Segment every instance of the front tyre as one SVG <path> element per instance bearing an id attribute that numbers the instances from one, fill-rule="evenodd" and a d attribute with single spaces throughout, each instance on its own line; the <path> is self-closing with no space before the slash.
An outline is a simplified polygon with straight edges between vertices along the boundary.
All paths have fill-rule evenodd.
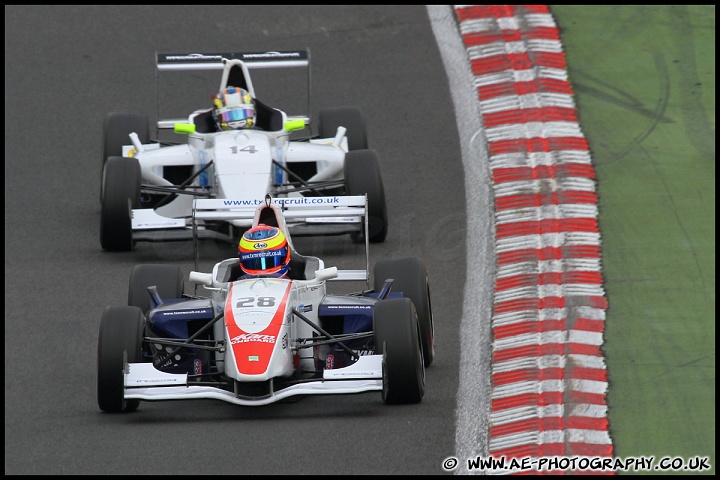
<path id="1" fill-rule="evenodd" d="M 148 116 L 143 114 L 116 112 L 108 113 L 103 124 L 103 134 L 101 175 L 108 158 L 123 155 L 123 145 L 131 145 L 130 133 L 136 133 L 141 143 L 145 144 L 149 143 L 150 133 Z M 101 178 L 101 193 L 100 198 L 102 202 L 103 195 L 103 187 Z"/>
<path id="2" fill-rule="evenodd" d="M 373 319 L 375 350 L 375 354 L 383 354 L 383 382 L 382 399 L 387 404 L 407 404 L 418 403 L 423 399 L 425 388 L 425 373 L 420 335 L 416 312 L 412 301 L 407 298 L 393 298 L 377 302 L 374 308 Z"/>
<path id="3" fill-rule="evenodd" d="M 373 284 L 375 292 L 380 292 L 385 282 L 389 278 L 394 279 L 391 292 L 402 292 L 403 296 L 411 299 L 416 309 L 421 333 L 425 367 L 429 367 L 432 363 L 435 355 L 434 342 L 434 325 L 430 295 L 430 289 L 426 266 L 419 257 L 406 257 L 404 258 L 385 259 L 377 262 L 374 268 L 374 277 Z"/>
<path id="4" fill-rule="evenodd" d="M 369 241 L 373 243 L 383 242 L 387 236 L 388 220 L 384 187 L 377 155 L 375 151 L 370 149 L 349 151 L 345 156 L 344 165 L 345 193 L 350 196 L 367 194 L 368 202 L 368 221 Z M 363 234 L 352 234 L 355 242 L 364 242 L 364 231 Z"/>
<path id="5" fill-rule="evenodd" d="M 98 406 L 102 411 L 110 413 L 131 412 L 137 410 L 140 400 L 124 400 L 124 373 L 126 363 L 138 363 L 142 361 L 142 344 L 144 324 L 144 318 L 142 312 L 136 307 L 119 306 L 106 308 L 102 315 L 99 334 L 97 356 L 97 394 Z"/>
<path id="6" fill-rule="evenodd" d="M 348 148 L 350 151 L 368 149 L 368 144 L 366 128 L 366 124 L 360 108 L 351 106 L 349 107 L 333 107 L 321 110 L 319 117 L 319 134 L 320 138 L 334 138 L 337 132 L 338 127 L 342 126 L 346 128 L 346 137 L 348 141 Z"/>
<path id="7" fill-rule="evenodd" d="M 184 291 L 184 276 L 179 266 L 172 265 L 152 264 L 141 264 L 135 266 L 131 273 L 129 285 L 128 301 L 128 305 L 139 308 L 142 312 L 146 313 L 151 307 L 151 299 L 147 287 L 156 285 L 158 294 L 162 300 L 177 299 L 182 298 Z"/>
<path id="8" fill-rule="evenodd" d="M 109 251 L 129 251 L 133 249 L 132 228 L 132 208 L 139 208 L 141 183 L 141 168 L 137 159 L 120 157 L 110 157 L 104 166 L 103 177 L 103 192 L 101 204 L 100 235 L 100 240 L 102 248 Z"/>

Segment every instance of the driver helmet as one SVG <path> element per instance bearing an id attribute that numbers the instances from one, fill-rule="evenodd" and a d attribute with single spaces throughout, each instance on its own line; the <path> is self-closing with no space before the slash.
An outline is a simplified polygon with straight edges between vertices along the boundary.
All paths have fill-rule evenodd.
<path id="1" fill-rule="evenodd" d="M 261 224 L 248 230 L 243 234 L 238 246 L 240 266 L 245 275 L 252 276 L 268 276 L 281 278 L 287 275 L 289 269 L 290 255 L 290 249 L 286 236 L 276 227 Z"/>
<path id="2" fill-rule="evenodd" d="M 239 129 L 248 129 L 254 126 L 256 117 L 254 100 L 249 92 L 241 88 L 229 86 L 214 96 L 213 101 L 214 106 L 213 115 L 217 124 L 220 129 L 225 131 Z"/>

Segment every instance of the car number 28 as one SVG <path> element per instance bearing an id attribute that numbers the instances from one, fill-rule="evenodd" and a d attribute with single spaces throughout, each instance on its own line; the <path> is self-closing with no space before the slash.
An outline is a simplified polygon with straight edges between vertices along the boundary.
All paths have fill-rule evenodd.
<path id="1" fill-rule="evenodd" d="M 242 297 L 237 299 L 236 308 L 242 308 L 263 307 L 271 307 L 275 306 L 276 297 Z"/>

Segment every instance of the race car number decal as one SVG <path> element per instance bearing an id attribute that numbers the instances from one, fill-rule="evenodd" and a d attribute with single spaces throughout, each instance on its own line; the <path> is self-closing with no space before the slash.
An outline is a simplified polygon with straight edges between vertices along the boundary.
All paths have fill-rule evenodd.
<path id="1" fill-rule="evenodd" d="M 258 307 L 270 307 L 275 306 L 276 297 L 240 297 L 236 305 L 236 308 L 249 308 L 257 306 Z"/>
<path id="2" fill-rule="evenodd" d="M 255 146 L 256 145 L 249 145 L 247 146 L 240 149 L 239 150 L 237 146 L 233 146 L 229 147 L 232 153 L 232 154 L 236 154 L 240 151 L 245 151 L 251 153 L 255 153 L 258 151 Z"/>

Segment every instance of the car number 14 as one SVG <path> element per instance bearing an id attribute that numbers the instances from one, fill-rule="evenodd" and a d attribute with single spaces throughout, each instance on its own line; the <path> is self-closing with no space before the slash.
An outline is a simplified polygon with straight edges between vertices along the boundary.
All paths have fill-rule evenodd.
<path id="1" fill-rule="evenodd" d="M 251 153 L 256 153 L 257 151 L 256 147 L 253 145 L 249 145 L 239 149 L 237 146 L 233 146 L 229 147 L 232 153 L 232 154 L 236 154 L 239 152 L 243 152 L 243 151 Z"/>

